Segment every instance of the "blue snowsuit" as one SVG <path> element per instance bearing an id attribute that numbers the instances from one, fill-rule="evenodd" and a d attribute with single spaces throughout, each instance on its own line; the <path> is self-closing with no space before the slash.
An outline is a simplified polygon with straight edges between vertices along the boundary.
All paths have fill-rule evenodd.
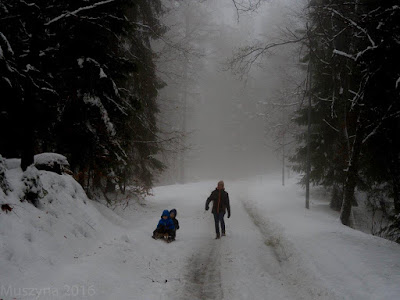
<path id="1" fill-rule="evenodd" d="M 169 211 L 168 210 L 164 210 L 161 216 L 161 218 L 156 228 L 153 233 L 153 237 L 156 233 L 160 234 L 164 234 L 168 233 L 168 235 L 172 236 L 175 228 L 173 220 L 170 217 Z M 163 216 L 167 216 L 169 218 L 165 219 L 163 218 Z"/>

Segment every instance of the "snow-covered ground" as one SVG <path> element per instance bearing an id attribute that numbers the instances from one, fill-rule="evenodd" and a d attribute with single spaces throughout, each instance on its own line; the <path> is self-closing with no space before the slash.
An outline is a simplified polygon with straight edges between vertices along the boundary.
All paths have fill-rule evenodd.
<path id="1" fill-rule="evenodd" d="M 293 178 L 282 188 L 279 175 L 261 176 L 247 180 L 225 183 L 231 199 L 232 217 L 226 220 L 227 236 L 216 241 L 212 214 L 204 211 L 205 200 L 216 185 L 216 181 L 158 187 L 153 190 L 154 195 L 143 201 L 132 200 L 128 208 L 118 207 L 113 211 L 98 203 L 87 199 L 80 187 L 70 176 L 40 171 L 43 184 L 48 193 L 38 209 L 26 202 L 21 203 L 15 193 L 3 199 L 15 207 L 11 213 L 0 212 L 0 299 L 94 299 L 98 300 L 125 299 L 400 299 L 400 245 L 340 225 L 337 214 L 329 209 L 323 195 L 314 193 L 310 210 L 304 210 L 304 194 Z M 150 238 L 163 210 L 176 208 L 181 228 L 177 233 L 177 240 L 170 244 Z M 14 186 L 20 173 L 15 169 L 7 172 Z"/>

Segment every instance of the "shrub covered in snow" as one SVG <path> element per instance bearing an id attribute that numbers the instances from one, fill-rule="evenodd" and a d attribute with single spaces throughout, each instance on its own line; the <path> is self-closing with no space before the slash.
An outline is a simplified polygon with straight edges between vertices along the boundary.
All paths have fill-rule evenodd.
<path id="1" fill-rule="evenodd" d="M 39 170 L 44 170 L 53 172 L 57 173 L 61 175 L 62 172 L 69 172 L 69 165 L 68 161 L 66 157 L 60 154 L 56 153 L 42 153 L 34 156 L 34 163 L 35 167 Z"/>
<path id="2" fill-rule="evenodd" d="M 0 187 L 5 194 L 12 190 L 11 189 L 7 180 L 6 175 L 6 162 L 4 158 L 0 155 Z"/>
<path id="3" fill-rule="evenodd" d="M 44 197 L 47 192 L 46 191 L 43 187 L 42 183 L 40 179 L 39 172 L 37 168 L 33 166 L 29 166 L 22 176 L 22 181 L 24 185 L 23 190 L 23 195 L 22 200 L 26 200 L 30 202 L 35 206 L 37 207 L 40 199 Z"/>

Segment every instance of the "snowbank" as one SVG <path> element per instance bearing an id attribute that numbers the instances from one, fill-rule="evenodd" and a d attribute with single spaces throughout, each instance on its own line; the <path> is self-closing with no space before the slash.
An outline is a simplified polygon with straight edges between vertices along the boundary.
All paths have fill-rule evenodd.
<path id="1" fill-rule="evenodd" d="M 23 174 L 21 169 L 12 168 L 5 173 L 13 191 L 0 198 L 0 204 L 8 204 L 13 211 L 0 211 L 0 299 L 62 299 L 71 293 L 70 287 L 85 285 L 85 294 L 89 288 L 84 282 L 90 277 L 82 278 L 78 277 L 69 282 L 59 278 L 61 273 L 65 272 L 65 268 L 78 262 L 79 258 L 98 246 L 98 241 L 113 235 L 117 235 L 119 230 L 127 225 L 126 221 L 112 213 L 109 209 L 93 201 L 88 199 L 82 187 L 69 175 L 61 175 L 46 171 L 37 171 L 43 188 L 45 192 L 36 207 L 27 201 L 21 202 L 26 187 L 22 179 Z M 59 161 L 63 161 L 63 157 L 51 155 L 45 157 Z M 57 293 L 57 297 L 52 297 L 51 292 Z M 108 215 L 112 215 L 112 222 Z"/>

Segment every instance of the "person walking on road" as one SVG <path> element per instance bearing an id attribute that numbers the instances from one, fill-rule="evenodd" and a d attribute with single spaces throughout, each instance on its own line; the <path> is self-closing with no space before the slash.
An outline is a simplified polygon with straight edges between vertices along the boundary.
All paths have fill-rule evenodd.
<path id="1" fill-rule="evenodd" d="M 216 235 L 216 239 L 220 239 L 220 228 L 219 224 L 221 224 L 222 237 L 226 235 L 224 217 L 227 210 L 228 214 L 228 218 L 230 218 L 231 212 L 230 210 L 229 195 L 225 190 L 224 183 L 221 179 L 218 183 L 217 187 L 211 194 L 206 201 L 205 210 L 208 210 L 210 202 L 213 201 L 212 212 L 214 216 L 215 224 Z"/>

